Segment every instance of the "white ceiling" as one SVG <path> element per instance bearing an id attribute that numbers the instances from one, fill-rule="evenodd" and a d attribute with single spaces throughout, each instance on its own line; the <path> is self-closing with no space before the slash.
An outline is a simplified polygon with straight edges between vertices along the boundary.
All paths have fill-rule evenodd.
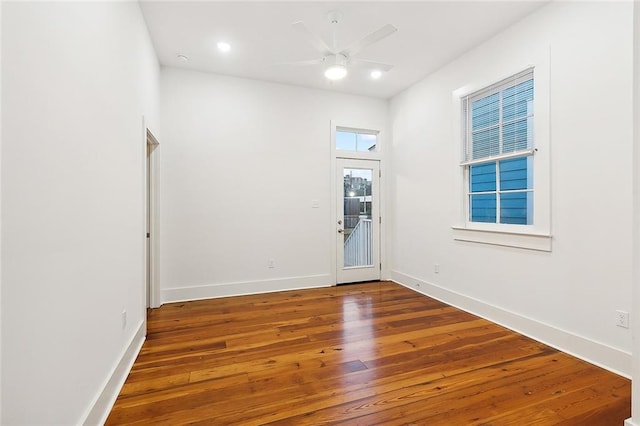
<path id="1" fill-rule="evenodd" d="M 387 99 L 391 97 L 545 4 L 548 0 L 524 1 L 484 1 L 340 2 L 257 2 L 151 1 L 141 0 L 141 7 L 160 61 L 162 65 L 369 96 Z M 331 46 L 334 27 L 338 48 L 344 48 L 388 23 L 394 25 L 399 31 L 360 52 L 356 57 L 394 65 L 393 69 L 378 80 L 372 80 L 364 68 L 350 67 L 348 77 L 338 82 L 330 83 L 323 76 L 324 65 L 303 66 L 290 64 L 297 61 L 315 59 L 322 56 L 291 24 L 301 20 Z M 343 17 L 337 26 L 331 26 L 326 14 L 334 9 L 341 10 Z M 232 50 L 224 55 L 216 49 L 216 43 L 222 40 L 231 44 Z M 177 54 L 187 55 L 190 60 L 184 63 L 178 59 Z"/>

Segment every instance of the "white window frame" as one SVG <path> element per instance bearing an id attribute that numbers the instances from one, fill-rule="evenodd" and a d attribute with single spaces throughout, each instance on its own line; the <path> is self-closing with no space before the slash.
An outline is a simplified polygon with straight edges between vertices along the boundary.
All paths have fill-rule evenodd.
<path id="1" fill-rule="evenodd" d="M 482 193 L 471 193 L 471 166 L 485 164 L 495 164 L 496 184 L 496 189 L 492 191 L 486 191 L 485 194 L 496 194 L 496 224 L 505 224 L 500 221 L 501 217 L 501 195 L 508 193 L 526 192 L 534 194 L 536 189 L 533 185 L 530 189 L 522 190 L 504 191 L 501 187 L 500 169 L 501 161 L 516 158 L 533 157 L 535 152 L 535 144 L 532 127 L 527 130 L 531 133 L 528 147 L 512 152 L 503 153 L 503 134 L 504 124 L 503 117 L 502 96 L 500 96 L 499 113 L 499 121 L 497 125 L 500 151 L 497 155 L 475 158 L 472 155 L 473 146 L 472 141 L 472 106 L 474 102 L 496 94 L 500 94 L 504 91 L 518 84 L 535 78 L 534 68 L 529 68 L 502 81 L 498 82 L 465 97 L 462 105 L 463 109 L 462 118 L 464 128 L 463 137 L 463 158 L 460 164 L 464 169 L 466 194 L 465 198 L 467 205 L 467 223 L 489 223 L 487 222 L 472 222 L 471 217 L 471 207 L 470 200 L 472 195 L 482 195 Z M 533 225 L 525 224 L 513 224 L 521 230 L 531 230 Z M 535 124 L 535 113 L 532 109 L 531 116 Z M 532 158 L 532 168 L 535 169 L 535 159 Z M 534 170 L 528 170 L 530 174 Z M 531 217 L 532 222 L 535 217 Z"/>
<path id="2" fill-rule="evenodd" d="M 369 128 L 360 128 L 338 125 L 332 122 L 331 129 L 331 139 L 333 156 L 337 158 L 364 159 L 369 159 L 380 160 L 382 157 L 382 149 L 383 151 L 381 131 Z M 337 149 L 336 140 L 336 132 L 348 132 L 360 134 L 365 134 L 376 135 L 376 149 L 373 151 L 361 151 L 341 150 Z"/>
<path id="3" fill-rule="evenodd" d="M 457 176 L 457 182 L 459 201 L 457 205 L 458 221 L 452 226 L 453 240 L 545 251 L 551 251 L 551 208 L 550 173 L 550 143 L 549 106 L 550 90 L 549 77 L 550 73 L 549 62 L 550 51 L 546 48 L 531 53 L 527 61 L 521 62 L 522 66 L 511 66 L 512 72 L 500 73 L 494 70 L 486 70 L 480 78 L 463 86 L 452 93 L 454 113 L 454 139 L 459 147 L 455 168 L 459 169 Z M 460 162 L 464 152 L 463 102 L 466 97 L 480 91 L 508 78 L 521 73 L 530 68 L 534 68 L 534 113 L 535 157 L 533 164 L 533 219 L 530 225 L 471 222 L 469 216 L 469 164 L 492 161 L 512 156 L 507 154 L 470 162 Z M 497 68 L 501 64 L 494 64 L 493 68 Z M 533 155 L 533 150 L 525 154 Z"/>

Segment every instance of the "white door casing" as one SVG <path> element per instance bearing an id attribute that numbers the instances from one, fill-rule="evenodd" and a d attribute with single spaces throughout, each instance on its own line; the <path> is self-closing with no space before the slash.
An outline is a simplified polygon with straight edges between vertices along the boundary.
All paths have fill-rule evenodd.
<path id="1" fill-rule="evenodd" d="M 150 130 L 145 127 L 146 139 L 145 143 L 146 147 L 145 172 L 145 246 L 145 304 L 147 308 L 155 308 L 160 306 L 157 275 L 157 246 L 158 242 L 157 237 L 158 230 L 157 215 L 157 193 L 158 189 L 157 184 L 157 156 L 159 143 Z"/>

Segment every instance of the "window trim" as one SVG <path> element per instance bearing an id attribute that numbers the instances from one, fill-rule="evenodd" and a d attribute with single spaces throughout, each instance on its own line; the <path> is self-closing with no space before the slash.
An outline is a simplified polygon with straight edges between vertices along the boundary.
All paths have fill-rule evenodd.
<path id="1" fill-rule="evenodd" d="M 514 145 L 514 151 L 504 152 L 504 132 L 508 124 L 504 119 L 505 109 L 504 100 L 507 92 L 525 83 L 532 82 L 532 95 L 535 88 L 535 67 L 530 67 L 521 72 L 506 78 L 461 98 L 462 109 L 463 143 L 463 161 L 460 166 L 466 169 L 465 178 L 465 199 L 468 206 L 466 213 L 466 219 L 468 223 L 488 223 L 503 224 L 501 204 L 502 196 L 506 192 L 501 189 L 501 162 L 509 159 L 526 158 L 534 154 L 535 140 L 532 136 L 535 125 L 535 112 L 529 112 L 529 105 L 527 101 L 527 110 L 524 119 L 528 125 L 526 147 L 518 149 Z M 474 192 L 471 187 L 471 177 L 472 167 L 479 164 L 495 165 L 495 179 L 496 187 L 493 191 L 481 192 Z M 485 194 L 495 196 L 495 222 L 487 222 L 480 220 L 473 220 L 472 208 L 474 196 L 481 196 Z M 472 124 L 475 120 L 475 103 L 480 102 L 483 106 L 489 98 L 497 98 L 497 105 L 492 108 L 497 108 L 497 123 L 484 123 L 479 130 L 475 130 Z M 478 131 L 482 133 L 493 129 L 497 131 L 497 154 L 491 155 L 496 139 L 479 142 L 480 146 L 476 147 L 474 136 Z M 529 210 L 526 216 L 527 224 L 515 224 L 519 226 L 533 224 L 535 217 L 535 210 Z M 525 191 L 531 193 L 535 207 L 535 186 L 531 180 L 532 186 Z M 523 117 L 517 116 L 511 122 L 521 121 Z M 535 161 L 530 161 L 531 171 L 535 168 Z M 535 100 L 535 96 L 532 101 L 532 107 Z M 481 151 L 476 154 L 476 148 Z M 486 148 L 489 152 L 483 153 Z"/>
<path id="2" fill-rule="evenodd" d="M 379 135 L 380 132 L 378 131 L 367 129 L 359 129 L 337 126 L 334 131 L 334 136 L 336 140 L 334 143 L 334 149 L 337 153 L 341 153 L 370 155 L 378 153 L 380 148 Z M 338 149 L 337 144 L 337 134 L 338 132 L 343 133 L 351 133 L 356 135 L 371 135 L 376 137 L 375 149 L 372 151 L 357 150 L 357 140 L 356 143 L 356 150 Z"/>
<path id="3" fill-rule="evenodd" d="M 347 126 L 331 121 L 331 152 L 332 158 L 368 159 L 379 160 L 383 159 L 383 153 L 385 148 L 384 143 L 386 142 L 384 132 L 376 126 L 367 127 L 365 126 L 359 127 Z M 362 151 L 338 150 L 336 146 L 336 132 L 340 132 L 339 131 L 360 133 L 361 134 L 374 134 L 377 136 L 376 145 L 377 150 L 368 152 Z"/>
<path id="4" fill-rule="evenodd" d="M 481 229 L 481 227 L 472 228 L 461 226 L 452 226 L 453 235 L 453 239 L 457 241 L 476 243 L 480 243 L 508 247 L 520 248 L 547 252 L 551 252 L 551 244 L 552 240 L 551 235 L 542 233 L 537 233 L 528 225 L 513 225 L 503 224 L 508 229 Z M 515 230 L 507 230 L 513 226 L 517 226 L 520 228 L 526 228 L 519 231 Z"/>
<path id="5" fill-rule="evenodd" d="M 536 148 L 532 148 L 530 149 L 508 153 L 495 156 L 487 157 L 480 158 L 461 162 L 459 166 L 469 166 L 477 164 L 493 162 L 516 158 L 524 157 L 528 156 L 532 156 L 536 153 Z"/>
<path id="6" fill-rule="evenodd" d="M 465 84 L 452 92 L 452 103 L 453 111 L 452 130 L 453 140 L 458 142 L 453 165 L 458 170 L 456 174 L 457 202 L 455 208 L 457 218 L 451 226 L 453 239 L 462 242 L 478 243 L 550 252 L 552 240 L 551 223 L 551 208 L 550 155 L 551 149 L 550 126 L 550 49 L 548 45 L 537 49 L 523 50 L 520 58 L 508 58 L 509 64 L 492 63 L 485 69 L 475 69 L 468 74 L 475 80 L 469 79 Z M 535 156 L 533 175 L 534 181 L 534 216 L 532 225 L 521 225 L 475 222 L 469 221 L 468 210 L 468 165 L 477 160 L 465 161 L 463 107 L 464 98 L 504 80 L 519 74 L 534 67 L 534 106 L 535 116 L 534 123 L 535 145 L 530 154 Z M 477 159 L 481 162 L 500 160 L 499 156 Z M 521 150 L 515 156 L 524 155 Z M 503 72 L 510 68 L 512 72 Z"/>

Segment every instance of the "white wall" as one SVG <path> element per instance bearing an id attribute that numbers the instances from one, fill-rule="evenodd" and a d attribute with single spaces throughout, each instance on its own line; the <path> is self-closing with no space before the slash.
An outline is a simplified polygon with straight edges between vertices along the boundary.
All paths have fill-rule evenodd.
<path id="1" fill-rule="evenodd" d="M 635 0 L 633 14 L 634 18 L 633 53 L 634 62 L 633 67 L 633 115 L 634 119 L 633 184 L 633 249 L 632 302 L 632 308 L 635 313 L 640 312 L 640 268 L 640 166 L 640 118 L 640 1 Z M 640 315 L 636 314 L 631 316 L 633 337 L 632 346 L 632 374 L 634 378 L 632 382 L 632 417 L 624 424 L 628 426 L 640 424 Z"/>
<path id="2" fill-rule="evenodd" d="M 78 424 L 88 417 L 125 351 L 144 326 L 143 273 L 143 190 L 144 138 L 142 116 L 157 127 L 157 91 L 159 68 L 138 4 L 134 2 L 14 2 L 4 2 L 2 14 L 2 319 L 2 424 Z M 121 314 L 126 309 L 128 316 L 126 328 L 122 326 Z"/>
<path id="3" fill-rule="evenodd" d="M 1 302 L 2 286 L 2 235 L 1 227 L 2 229 L 2 207 L 1 209 L 2 202 L 2 198 L 0 193 L 0 321 L 2 317 L 2 304 Z M 1 387 L 2 379 L 2 328 L 0 324 L 0 423 L 2 418 L 2 385 Z M 1 187 L 1 175 L 2 177 L 1 168 L 2 160 L 1 162 L 2 142 L 2 102 L 0 102 L 0 189 Z M 1 48 L 0 51 L 0 82 L 2 81 L 2 59 Z M 0 24 L 2 21 L 2 3 L 0 0 Z M 0 31 L 0 46 L 2 46 L 2 31 Z M 0 100 L 2 99 L 2 88 L 0 83 Z"/>
<path id="4" fill-rule="evenodd" d="M 392 255 L 392 277 L 398 281 L 485 316 L 626 375 L 630 374 L 631 331 L 613 325 L 615 309 L 631 311 L 632 139 L 631 85 L 632 81 L 632 3 L 562 2 L 548 5 L 392 99 L 390 124 L 394 138 L 391 153 L 392 180 L 390 186 L 392 214 L 389 251 Z M 549 114 L 550 126 L 552 253 L 454 241 L 451 226 L 460 224 L 457 213 L 462 199 L 456 182 L 460 181 L 460 140 L 454 136 L 459 127 L 458 112 L 452 107 L 453 91 L 475 81 L 480 76 L 506 76 L 541 51 L 549 51 L 550 111 L 536 110 L 536 114 Z M 433 273 L 435 264 L 440 264 L 440 274 Z"/>
<path id="5" fill-rule="evenodd" d="M 293 288 L 331 285 L 330 254 L 334 236 L 330 222 L 330 121 L 334 120 L 345 126 L 368 127 L 385 130 L 388 109 L 386 101 L 270 83 L 166 68 L 161 73 L 161 108 L 163 137 L 160 146 L 160 277 L 163 301 L 252 293 Z M 268 259 L 274 259 L 276 268 L 268 269 Z M 320 208 L 312 208 L 312 200 L 319 200 Z"/>

